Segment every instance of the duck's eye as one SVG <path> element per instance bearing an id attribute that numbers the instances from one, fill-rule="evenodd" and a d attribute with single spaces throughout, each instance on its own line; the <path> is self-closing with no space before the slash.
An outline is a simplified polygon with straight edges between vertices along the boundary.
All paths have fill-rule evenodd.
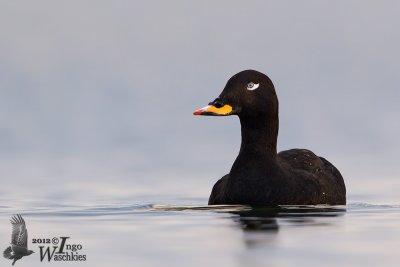
<path id="1" fill-rule="evenodd" d="M 255 83 L 251 82 L 247 84 L 247 90 L 254 90 L 258 88 L 259 87 L 259 83 Z"/>

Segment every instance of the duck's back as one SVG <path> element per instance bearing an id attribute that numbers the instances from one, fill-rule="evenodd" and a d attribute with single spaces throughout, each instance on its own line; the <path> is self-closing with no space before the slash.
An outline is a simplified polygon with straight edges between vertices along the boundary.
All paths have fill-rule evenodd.
<path id="1" fill-rule="evenodd" d="M 311 151 L 304 149 L 292 149 L 278 153 L 278 161 L 284 174 L 285 179 L 290 181 L 292 196 L 295 199 L 289 200 L 294 204 L 298 204 L 311 205 L 320 204 L 341 205 L 346 204 L 346 191 L 344 181 L 342 176 L 336 167 L 324 158 L 316 155 Z"/>
<path id="2" fill-rule="evenodd" d="M 209 201 L 209 205 L 224 204 L 239 204 L 262 205 L 315 205 L 319 204 L 340 205 L 346 204 L 346 191 L 343 179 L 339 171 L 328 161 L 325 158 L 316 156 L 313 152 L 303 149 L 292 149 L 278 153 L 277 158 L 278 167 L 270 173 L 271 177 L 261 178 L 253 182 L 244 180 L 238 185 L 229 181 L 231 180 L 230 174 L 224 175 L 214 186 Z"/>

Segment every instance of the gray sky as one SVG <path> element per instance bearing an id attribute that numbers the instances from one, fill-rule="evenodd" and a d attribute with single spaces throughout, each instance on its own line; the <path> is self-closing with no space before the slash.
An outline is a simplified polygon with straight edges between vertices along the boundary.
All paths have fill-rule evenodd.
<path id="1" fill-rule="evenodd" d="M 178 183 L 201 184 L 200 195 L 204 195 L 215 180 L 228 171 L 238 151 L 240 139 L 238 118 L 196 118 L 191 115 L 194 108 L 202 106 L 217 96 L 230 76 L 244 69 L 252 68 L 268 74 L 275 84 L 280 102 L 280 121 L 279 150 L 297 147 L 308 148 L 336 163 L 354 193 L 364 179 L 383 179 L 387 181 L 399 175 L 397 154 L 400 146 L 399 104 L 400 64 L 400 3 L 396 1 L 154 1 L 50 1 L 2 1 L 0 7 L 0 157 L 6 166 L 0 167 L 1 180 L 13 175 L 19 179 L 54 179 L 73 176 L 83 183 L 102 175 L 106 186 L 109 178 L 119 171 L 121 189 L 125 179 L 134 184 L 147 184 L 151 188 L 153 180 L 142 177 L 167 177 Z"/>

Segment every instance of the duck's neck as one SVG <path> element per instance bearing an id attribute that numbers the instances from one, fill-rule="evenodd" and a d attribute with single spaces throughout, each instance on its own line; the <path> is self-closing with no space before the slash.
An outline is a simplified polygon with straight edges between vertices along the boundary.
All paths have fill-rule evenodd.
<path id="1" fill-rule="evenodd" d="M 242 141 L 239 155 L 236 161 L 240 161 L 242 163 L 247 161 L 262 160 L 267 164 L 269 162 L 275 162 L 277 154 L 277 140 L 279 124 L 278 115 L 270 116 L 261 115 L 259 116 L 246 117 L 242 116 L 240 117 Z"/>

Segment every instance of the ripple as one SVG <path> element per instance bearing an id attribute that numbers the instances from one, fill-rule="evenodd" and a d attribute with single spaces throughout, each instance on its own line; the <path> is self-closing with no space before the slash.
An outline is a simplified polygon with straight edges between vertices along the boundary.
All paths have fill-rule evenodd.
<path id="1" fill-rule="evenodd" d="M 149 213 L 153 214 L 160 212 L 208 212 L 223 213 L 242 214 L 251 212 L 253 216 L 264 217 L 291 217 L 314 216 L 335 216 L 346 212 L 350 213 L 371 212 L 400 211 L 400 205 L 375 204 L 360 202 L 352 202 L 345 206 L 340 206 L 318 205 L 314 206 L 306 205 L 286 205 L 271 207 L 254 207 L 243 205 L 215 205 L 211 206 L 205 205 L 178 205 L 156 204 L 114 204 L 92 205 L 55 205 L 19 208 L 8 206 L 0 206 L 0 215 L 6 216 L 17 213 L 35 216 L 45 215 L 50 216 L 108 216 L 128 214 Z"/>
<path id="2" fill-rule="evenodd" d="M 250 210 L 253 209 L 249 206 L 241 205 L 216 205 L 210 206 L 206 205 L 202 206 L 188 206 L 160 205 L 153 205 L 152 209 L 150 210 L 155 211 L 209 211 L 224 212 L 241 211 Z"/>
<path id="3" fill-rule="evenodd" d="M 368 209 L 372 208 L 385 209 L 395 209 L 400 208 L 400 205 L 379 204 L 374 204 L 362 202 L 352 202 L 347 205 L 348 208 L 361 209 Z"/>

